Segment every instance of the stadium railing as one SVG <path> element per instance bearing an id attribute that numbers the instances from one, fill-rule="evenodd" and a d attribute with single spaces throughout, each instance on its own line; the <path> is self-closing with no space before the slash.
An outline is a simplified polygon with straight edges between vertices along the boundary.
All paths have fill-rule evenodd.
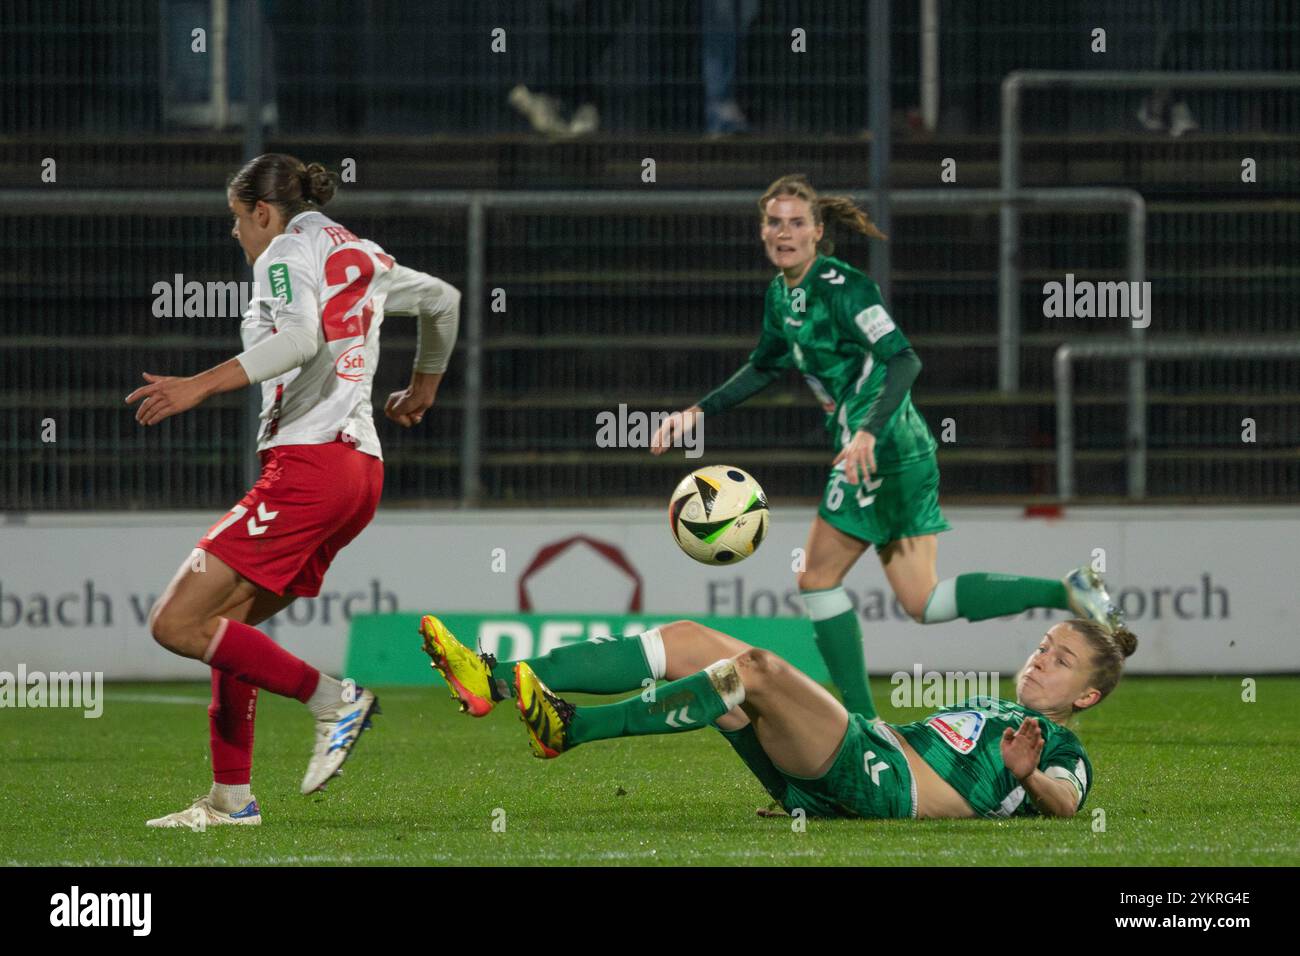
<path id="1" fill-rule="evenodd" d="M 1073 366 L 1077 360 L 1197 360 L 1215 357 L 1230 360 L 1265 360 L 1300 359 L 1300 343 L 1286 339 L 1236 343 L 1219 343 L 1207 341 L 1169 341 L 1156 343 L 1074 342 L 1061 345 L 1055 353 L 1054 366 L 1057 420 L 1057 494 L 1062 503 L 1075 499 L 1075 449 Z M 1139 502 L 1147 497 L 1147 475 L 1149 448 L 1148 425 L 1148 391 L 1144 383 L 1130 395 L 1126 448 L 1113 451 L 1098 450 L 1090 453 L 1096 459 L 1108 458 L 1126 461 L 1128 499 Z M 1259 423 L 1252 418 L 1249 441 L 1243 437 L 1243 444 L 1257 444 L 1264 437 L 1265 447 L 1236 449 L 1235 456 L 1245 455 L 1253 464 L 1270 461 L 1291 468 L 1290 487 L 1297 488 L 1294 476 L 1300 466 L 1300 449 L 1290 444 L 1297 433 L 1285 421 L 1258 434 Z M 1243 408 L 1267 403 L 1259 395 L 1221 390 L 1217 395 L 1199 394 L 1200 401 L 1208 399 Z M 1203 452 L 1204 459 L 1212 461 L 1230 457 L 1228 449 L 1221 447 Z M 1188 452 L 1184 449 L 1175 453 L 1186 459 Z"/>
<path id="2" fill-rule="evenodd" d="M 700 0 L 640 0 L 578 4 L 570 0 L 500 3 L 465 0 L 357 5 L 301 0 L 129 0 L 97 5 L 17 1 L 0 5 L 0 84 L 7 90 L 0 111 L 6 133 L 141 133 L 201 127 L 242 116 L 247 10 L 263 11 L 270 111 L 277 134 L 395 134 L 496 136 L 529 128 L 507 101 L 516 83 L 564 96 L 593 85 L 602 97 L 602 130 L 697 134 L 704 127 L 703 29 Z M 1036 0 L 895 2 L 890 11 L 891 100 L 950 134 L 990 132 L 998 127 L 998 83 L 1013 68 L 1085 69 L 1100 63 L 1119 69 L 1270 70 L 1294 65 L 1295 5 L 1234 0 L 1183 0 L 1177 4 L 1095 0 L 1085 5 Z M 858 0 L 758 0 L 735 57 L 736 92 L 755 129 L 765 133 L 855 136 L 864 128 L 868 78 L 868 4 Z M 1115 121 L 1115 103 L 1074 102 L 1039 117 L 1060 132 Z M 1207 128 L 1236 129 L 1252 118 L 1228 95 L 1207 92 L 1192 103 Z M 1088 34 L 1100 25 L 1110 33 L 1105 54 L 1089 50 Z M 1278 129 L 1295 128 L 1297 109 L 1292 101 L 1272 119 Z M 216 64 L 220 19 L 227 23 L 226 69 Z M 494 28 L 506 30 L 506 49 L 493 54 L 489 45 Z M 192 49 L 194 29 L 207 30 L 206 52 Z M 806 53 L 792 49 L 792 30 L 806 34 Z M 225 92 L 212 88 L 224 71 Z"/>
<path id="3" fill-rule="evenodd" d="M 1010 200 L 1021 190 L 1022 116 L 1023 91 L 1034 89 L 1125 91 L 1130 90 L 1300 90 L 1300 74 L 1253 72 L 1067 71 L 1016 70 L 1007 75 L 1001 86 L 1001 185 L 1008 198 L 1002 205 L 1000 217 L 1002 258 L 999 269 L 1000 299 L 1008 310 L 1001 313 L 1003 323 L 1003 349 L 999 361 L 999 388 L 1006 393 L 1019 390 L 1020 359 L 1018 345 L 1020 323 L 1019 208 Z M 1130 410 L 1137 406 L 1144 370 L 1142 359 L 1133 357 L 1130 364 Z M 1144 327 L 1134 325 L 1134 344 L 1142 343 Z"/>
<path id="4" fill-rule="evenodd" d="M 641 192 L 619 191 L 575 192 L 378 192 L 344 191 L 330 208 L 340 214 L 415 217 L 465 213 L 463 326 L 459 350 L 463 358 L 458 461 L 438 460 L 444 469 L 454 463 L 459 472 L 459 499 L 464 506 L 483 501 L 485 310 L 488 299 L 489 214 L 562 212 L 581 218 L 605 210 L 625 216 L 638 210 L 695 215 L 753 209 L 754 197 L 749 191 Z M 65 192 L 7 191 L 3 208 L 7 215 L 85 216 L 118 215 L 173 217 L 212 215 L 220 205 L 210 191 L 77 191 Z M 1145 210 L 1141 197 L 1131 190 L 1083 188 L 1023 189 L 1013 201 L 1026 211 L 1065 210 L 1092 212 L 1124 211 L 1129 219 L 1125 236 L 1129 279 L 1140 282 L 1144 274 Z M 660 352 L 670 342 L 652 337 L 641 344 L 635 334 L 608 338 L 617 325 L 572 324 L 567 337 L 548 324 L 531 335 L 518 323 L 489 343 L 495 350 L 532 349 L 589 348 L 595 341 L 607 352 L 615 340 L 622 349 L 648 347 Z M 1008 198 L 997 189 L 949 189 L 893 191 L 890 200 L 901 214 L 957 214 L 976 217 L 993 211 Z M 551 448 L 546 441 L 520 444 L 508 436 L 499 449 L 502 453 L 547 455 L 558 468 L 567 467 L 593 450 L 593 440 Z M 638 248 L 624 236 L 621 245 L 613 244 L 597 282 L 631 268 L 646 279 L 655 279 L 657 267 L 626 256 Z M 500 373 L 492 378 L 499 391 L 504 384 L 532 409 L 539 407 L 539 390 L 520 381 L 504 382 Z M 790 464 L 816 464 L 826 453 L 820 448 L 803 452 L 784 448 Z M 664 393 L 710 384 L 682 376 L 683 382 L 663 382 Z M 978 340 L 969 334 L 953 334 L 948 348 L 962 350 Z M 254 423 L 245 415 L 240 440 L 245 448 L 252 446 Z M 507 375 L 520 372 L 508 351 L 497 366 Z M 527 251 L 530 243 L 514 236 L 528 226 L 510 224 L 510 241 Z M 730 340 L 704 335 L 707 345 L 692 348 L 728 348 Z M 597 392 L 603 405 L 616 405 L 621 399 L 605 387 Z M 993 450 L 950 451 L 950 456 L 988 456 Z M 700 273 L 701 283 L 716 282 L 717 265 L 713 274 Z M 857 193 L 853 198 L 870 205 L 874 194 Z M 1002 451 L 1007 454 L 1033 457 L 1031 450 Z M 173 342 L 178 355 L 185 345 L 183 336 Z M 500 439 L 500 427 L 492 427 L 488 437 Z M 738 339 L 741 347 L 752 340 L 752 332 Z M 1011 305 L 1003 300 L 998 309 L 1005 313 Z M 220 349 L 219 339 L 204 346 Z M 209 336 L 220 326 L 208 325 Z M 577 391 L 578 379 L 568 384 Z"/>

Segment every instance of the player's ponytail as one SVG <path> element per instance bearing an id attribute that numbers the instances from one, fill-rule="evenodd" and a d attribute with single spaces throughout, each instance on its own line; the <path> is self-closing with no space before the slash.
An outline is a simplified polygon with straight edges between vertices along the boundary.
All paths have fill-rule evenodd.
<path id="1" fill-rule="evenodd" d="M 759 200 L 760 217 L 766 217 L 766 205 L 771 199 L 786 196 L 791 196 L 803 199 L 809 203 L 816 224 L 821 225 L 829 224 L 842 226 L 869 237 L 884 240 L 888 238 L 870 219 L 869 215 L 848 196 L 819 196 L 806 177 L 801 174 L 791 174 L 780 177 L 770 185 Z M 834 240 L 825 234 L 817 247 L 818 251 L 828 255 L 834 253 Z"/>
<path id="2" fill-rule="evenodd" d="M 1137 645 L 1137 638 L 1127 627 L 1121 626 L 1111 631 L 1095 621 L 1084 619 L 1074 619 L 1065 622 L 1086 640 L 1093 653 L 1094 661 L 1091 683 L 1101 694 L 1098 704 L 1116 687 L 1122 675 L 1125 660 L 1135 652 Z"/>
<path id="3" fill-rule="evenodd" d="M 318 162 L 305 165 L 297 158 L 286 154 L 268 153 L 251 160 L 231 176 L 227 184 L 228 191 L 240 202 L 251 207 L 259 201 L 265 201 L 279 208 L 286 221 L 301 212 L 322 206 L 332 198 L 337 188 L 337 177 Z"/>

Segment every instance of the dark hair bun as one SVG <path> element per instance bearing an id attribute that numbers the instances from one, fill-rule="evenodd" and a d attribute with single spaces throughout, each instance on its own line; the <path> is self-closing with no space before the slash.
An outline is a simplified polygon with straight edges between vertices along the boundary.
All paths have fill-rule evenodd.
<path id="1" fill-rule="evenodd" d="M 302 193 L 303 199 L 310 201 L 319 206 L 326 204 L 335 194 L 338 181 L 336 176 L 319 163 L 311 163 L 306 166 L 302 175 Z"/>
<path id="2" fill-rule="evenodd" d="M 1120 650 L 1124 658 L 1128 658 L 1135 652 L 1138 642 L 1136 636 L 1125 627 L 1121 626 L 1114 631 L 1113 638 L 1116 645 Z"/>

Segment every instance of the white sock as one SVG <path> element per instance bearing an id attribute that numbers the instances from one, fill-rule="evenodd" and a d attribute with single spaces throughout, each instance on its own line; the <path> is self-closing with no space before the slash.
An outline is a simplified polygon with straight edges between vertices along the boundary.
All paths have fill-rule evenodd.
<path id="1" fill-rule="evenodd" d="M 924 611 L 922 622 L 926 624 L 944 622 L 955 620 L 958 616 L 956 593 L 956 578 L 951 578 L 940 581 L 931 592 Z"/>
<path id="2" fill-rule="evenodd" d="M 656 681 L 664 678 L 666 673 L 666 652 L 664 647 L 661 632 L 657 627 L 639 635 L 645 657 L 652 676 Z"/>
<path id="3" fill-rule="evenodd" d="M 226 813 L 231 813 L 242 809 L 252 800 L 251 784 L 237 785 L 225 785 L 214 782 L 210 793 L 210 800 L 215 808 Z"/>
<path id="4" fill-rule="evenodd" d="M 738 670 L 733 659 L 722 659 L 706 667 L 704 671 L 708 676 L 714 689 L 722 700 L 728 712 L 745 701 L 745 689 Z"/>
<path id="5" fill-rule="evenodd" d="M 816 622 L 830 619 L 852 609 L 852 603 L 845 589 L 841 585 L 830 589 L 806 591 L 801 591 L 801 595 L 811 621 Z"/>
<path id="6" fill-rule="evenodd" d="M 319 719 L 327 719 L 333 716 L 344 702 L 343 697 L 343 682 L 321 672 L 318 685 L 316 689 L 307 701 L 307 705 L 315 717 Z"/>

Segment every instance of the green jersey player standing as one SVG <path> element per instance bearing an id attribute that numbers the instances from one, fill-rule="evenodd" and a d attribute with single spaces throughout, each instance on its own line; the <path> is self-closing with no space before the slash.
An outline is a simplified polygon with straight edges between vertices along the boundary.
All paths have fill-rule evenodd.
<path id="1" fill-rule="evenodd" d="M 950 529 L 939 505 L 936 442 L 909 392 L 922 363 L 886 308 L 874 280 L 830 253 L 834 248 L 823 239 L 826 219 L 882 241 L 886 238 L 849 197 L 819 196 L 804 177 L 790 174 L 775 181 L 760 198 L 761 238 L 769 261 L 780 270 L 767 288 L 760 338 L 744 367 L 690 408 L 667 418 L 652 440 L 652 452 L 660 454 L 701 415 L 718 413 L 747 400 L 792 368 L 802 374 L 822 404 L 835 457 L 805 548 L 806 566 L 798 575 L 798 585 L 814 629 L 816 642 L 849 712 L 876 717 L 868 683 L 860 625 L 842 580 L 868 547 L 875 545 L 887 580 L 905 611 L 917 622 L 928 624 L 963 618 L 974 622 L 1045 606 L 1070 611 L 1112 629 L 1122 623 L 1097 573 L 1086 566 L 1059 580 L 1008 574 L 968 573 L 940 581 L 937 575 L 937 533 Z"/>

